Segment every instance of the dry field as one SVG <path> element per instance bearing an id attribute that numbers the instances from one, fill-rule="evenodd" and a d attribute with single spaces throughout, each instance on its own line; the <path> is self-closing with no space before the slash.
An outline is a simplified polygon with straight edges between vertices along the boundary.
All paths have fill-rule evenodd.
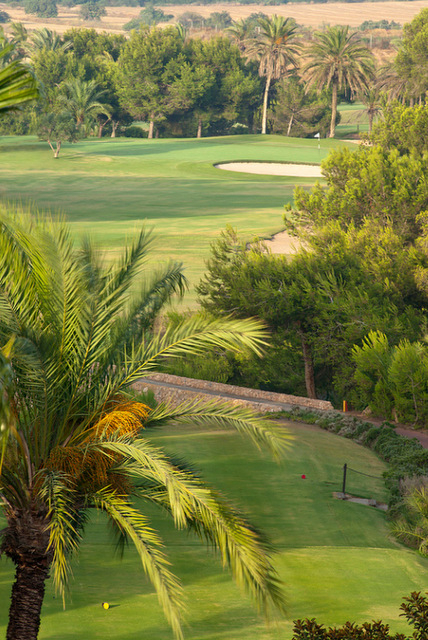
<path id="1" fill-rule="evenodd" d="M 261 11 L 269 15 L 277 14 L 287 16 L 294 17 L 298 23 L 314 27 L 318 27 L 325 23 L 332 24 L 348 24 L 352 26 L 357 26 L 365 20 L 377 20 L 384 19 L 393 20 L 402 24 L 408 22 L 423 8 L 428 7 L 428 0 L 417 0 L 412 1 L 349 3 L 338 2 L 322 4 L 302 3 L 277 6 L 221 4 L 203 5 L 192 4 L 186 5 L 167 6 L 163 7 L 166 12 L 172 14 L 177 18 L 186 11 L 191 11 L 199 13 L 204 17 L 215 11 L 228 11 L 234 19 L 244 18 L 252 13 Z M 0 8 L 8 12 L 13 21 L 22 22 L 28 29 L 37 29 L 43 27 L 47 27 L 61 33 L 71 27 L 93 27 L 99 30 L 120 33 L 124 24 L 139 14 L 141 7 L 107 7 L 107 15 L 98 22 L 83 22 L 78 15 L 80 7 L 67 8 L 59 7 L 59 14 L 57 18 L 49 19 L 40 19 L 32 15 L 26 15 L 23 9 L 16 8 L 0 3 Z"/>
<path id="2" fill-rule="evenodd" d="M 366 20 L 379 20 L 384 19 L 393 20 L 402 24 L 408 22 L 423 8 L 428 7 L 428 0 L 416 0 L 411 2 L 397 1 L 353 3 L 335 2 L 323 4 L 303 3 L 289 4 L 278 6 L 219 4 L 202 6 L 193 4 L 170 7 L 164 7 L 164 10 L 177 16 L 186 11 L 194 11 L 205 17 L 214 11 L 228 11 L 234 19 L 244 18 L 254 12 L 263 12 L 269 15 L 275 14 L 293 17 L 300 24 L 314 27 L 318 27 L 325 23 L 332 24 L 347 24 L 351 26 L 357 26 Z"/>

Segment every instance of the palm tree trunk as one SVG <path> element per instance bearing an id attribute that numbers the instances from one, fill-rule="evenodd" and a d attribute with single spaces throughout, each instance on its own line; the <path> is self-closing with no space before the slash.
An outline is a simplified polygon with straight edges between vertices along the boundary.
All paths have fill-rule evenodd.
<path id="1" fill-rule="evenodd" d="M 294 114 L 292 114 L 290 118 L 288 127 L 287 132 L 287 137 L 290 136 L 292 126 L 294 119 Z"/>
<path id="2" fill-rule="evenodd" d="M 116 121 L 112 120 L 112 130 L 111 137 L 114 138 L 116 137 L 116 130 L 119 124 L 119 121 Z"/>
<path id="3" fill-rule="evenodd" d="M 202 136 L 202 119 L 200 118 L 199 117 L 198 121 L 197 138 L 201 138 Z"/>
<path id="4" fill-rule="evenodd" d="M 45 562 L 41 562 L 39 558 L 33 559 L 30 553 L 27 558 L 23 558 L 17 566 L 15 576 L 15 582 L 12 588 L 11 603 L 9 614 L 9 622 L 7 630 L 6 640 L 37 640 L 40 624 L 40 616 L 45 590 L 45 582 L 48 577 L 49 571 L 49 560 L 45 557 Z"/>
<path id="5" fill-rule="evenodd" d="M 338 89 L 337 84 L 333 81 L 332 88 L 332 113 L 331 120 L 329 138 L 333 138 L 335 134 L 336 119 L 337 111 L 337 97 Z"/>
<path id="6" fill-rule="evenodd" d="M 374 113 L 370 111 L 369 112 L 369 129 L 368 133 L 370 134 L 372 131 L 374 117 Z"/>
<path id="7" fill-rule="evenodd" d="M 266 82 L 263 101 L 262 124 L 262 134 L 266 134 L 267 114 L 268 98 L 271 81 L 271 75 L 269 74 L 266 78 Z"/>
<path id="8" fill-rule="evenodd" d="M 6 640 L 37 640 L 40 624 L 40 616 L 45 590 L 45 586 L 53 556 L 53 551 L 49 549 L 49 535 L 47 514 L 38 506 L 31 504 L 21 510 L 10 511 L 7 515 L 7 527 L 3 531 L 3 537 L 0 552 L 12 560 L 16 568 L 15 581 L 12 587 L 9 621 L 6 636 Z"/>

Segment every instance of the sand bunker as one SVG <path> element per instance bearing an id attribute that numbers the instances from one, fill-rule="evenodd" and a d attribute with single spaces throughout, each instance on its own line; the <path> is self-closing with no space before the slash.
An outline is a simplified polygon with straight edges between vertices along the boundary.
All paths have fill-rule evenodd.
<path id="1" fill-rule="evenodd" d="M 317 178 L 322 177 L 321 168 L 316 165 L 295 164 L 262 162 L 232 162 L 228 163 L 223 163 L 214 165 L 215 167 L 223 170 L 256 174 L 295 177 L 310 177 Z"/>

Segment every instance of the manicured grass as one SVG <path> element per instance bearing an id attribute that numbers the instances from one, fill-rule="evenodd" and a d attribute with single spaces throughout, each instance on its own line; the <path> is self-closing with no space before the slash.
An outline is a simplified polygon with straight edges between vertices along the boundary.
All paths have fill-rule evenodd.
<path id="1" fill-rule="evenodd" d="M 33 203 L 41 209 L 65 213 L 76 234 L 89 233 L 112 256 L 122 248 L 126 240 L 144 224 L 153 229 L 157 240 L 153 253 L 154 261 L 173 259 L 182 261 L 192 285 L 197 283 L 204 271 L 204 261 L 208 257 L 210 244 L 229 223 L 249 239 L 255 235 L 267 237 L 283 228 L 283 205 L 291 201 L 295 183 L 311 185 L 311 180 L 270 176 L 258 176 L 226 172 L 213 168 L 215 163 L 234 160 L 277 161 L 318 164 L 330 150 L 341 142 L 323 139 L 318 150 L 318 141 L 261 135 L 209 138 L 200 140 L 184 139 L 137 140 L 121 138 L 82 141 L 75 145 L 64 145 L 60 158 L 55 160 L 47 144 L 34 138 L 0 137 L 0 199 Z M 193 294 L 186 299 L 192 302 Z"/>
<path id="2" fill-rule="evenodd" d="M 385 514 L 372 508 L 335 500 L 331 492 L 340 489 L 343 462 L 372 476 L 380 476 L 385 467 L 371 452 L 344 438 L 310 427 L 293 423 L 287 426 L 295 436 L 292 449 L 281 466 L 275 465 L 267 455 L 260 455 L 237 435 L 228 432 L 200 431 L 193 428 L 164 428 L 151 434 L 152 440 L 172 453 L 192 461 L 209 482 L 223 490 L 268 534 L 276 548 L 275 563 L 284 582 L 289 616 L 266 628 L 244 596 L 240 595 L 227 573 L 194 537 L 174 531 L 164 516 L 149 510 L 154 525 L 162 531 L 175 570 L 185 585 L 189 626 L 185 636 L 190 640 L 286 640 L 291 637 L 292 620 L 298 617 L 315 617 L 327 624 L 342 624 L 347 618 L 359 622 L 381 617 L 395 630 L 406 630 L 406 625 L 397 613 L 402 597 L 414 590 L 425 590 L 428 585 L 428 561 L 399 545 L 389 537 Z M 64 611 L 48 585 L 40 640 L 102 639 L 131 640 L 165 640 L 172 636 L 162 616 L 152 589 L 145 580 L 134 551 L 126 550 L 123 562 L 115 557 L 101 518 L 96 518 L 88 527 L 72 587 L 72 597 Z M 385 496 L 382 480 L 350 473 L 350 491 L 382 500 Z M 7 603 L 12 576 L 11 565 L 3 560 L 0 565 L 0 602 Z M 6 603 L 0 609 L 0 635 L 4 630 L 7 613 Z M 100 605 L 104 600 L 116 605 L 106 612 Z"/>
<path id="3" fill-rule="evenodd" d="M 354 103 L 350 104 L 345 103 L 338 105 L 338 110 L 341 116 L 340 124 L 337 124 L 335 138 L 340 139 L 353 138 L 357 137 L 362 133 L 367 133 L 369 128 L 368 120 L 368 116 L 366 109 L 362 103 Z"/>

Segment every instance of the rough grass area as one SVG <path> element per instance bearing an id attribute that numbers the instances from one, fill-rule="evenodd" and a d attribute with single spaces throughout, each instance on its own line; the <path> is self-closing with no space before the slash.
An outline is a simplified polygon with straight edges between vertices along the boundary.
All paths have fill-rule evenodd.
<path id="1" fill-rule="evenodd" d="M 38 208 L 65 213 L 77 235 L 88 232 L 112 257 L 122 248 L 127 238 L 143 225 L 153 229 L 157 238 L 152 255 L 154 261 L 173 259 L 182 261 L 192 285 L 197 283 L 204 271 L 204 262 L 208 257 L 210 244 L 229 223 L 249 239 L 256 235 L 269 236 L 283 228 L 283 205 L 292 199 L 295 183 L 310 185 L 315 180 L 230 173 L 214 168 L 214 164 L 225 161 L 267 161 L 318 164 L 327 154 L 329 149 L 343 143 L 322 139 L 320 150 L 316 140 L 296 139 L 279 136 L 252 136 L 248 135 L 200 139 L 93 139 L 63 146 L 59 159 L 54 159 L 47 144 L 30 137 L 0 137 L 0 199 L 34 203 Z M 187 299 L 190 304 L 193 299 L 191 294 Z"/>
<path id="2" fill-rule="evenodd" d="M 276 548 L 275 563 L 284 582 L 288 605 L 288 618 L 266 627 L 207 549 L 193 537 L 173 530 L 163 515 L 150 511 L 153 524 L 162 531 L 175 570 L 183 580 L 188 606 L 187 640 L 288 640 L 291 636 L 292 620 L 298 617 L 315 617 L 327 624 L 341 624 L 348 619 L 358 622 L 382 618 L 395 630 L 406 630 L 406 625 L 397 613 L 402 597 L 414 590 L 425 590 L 428 585 L 428 561 L 389 538 L 387 521 L 383 513 L 372 508 L 333 499 L 332 492 L 340 489 L 343 462 L 378 478 L 386 467 L 372 452 L 344 438 L 302 424 L 286 423 L 294 436 L 293 447 L 281 466 L 276 465 L 265 455 L 261 456 L 237 435 L 215 431 L 201 431 L 191 428 L 165 428 L 150 434 L 153 441 L 170 452 L 192 461 L 210 483 L 225 491 L 269 536 Z M 162 616 L 152 589 L 142 575 L 138 560 L 131 548 L 126 550 L 123 562 L 115 556 L 101 518 L 96 518 L 88 527 L 79 561 L 75 563 L 72 595 L 65 611 L 48 586 L 40 640 L 110 639 L 119 640 L 165 640 L 172 637 Z M 383 480 L 354 474 L 348 486 L 350 491 L 381 500 L 385 499 Z M 0 633 L 4 633 L 12 574 L 11 564 L 2 560 L 0 567 Z M 107 612 L 100 606 L 105 600 L 113 605 Z"/>

